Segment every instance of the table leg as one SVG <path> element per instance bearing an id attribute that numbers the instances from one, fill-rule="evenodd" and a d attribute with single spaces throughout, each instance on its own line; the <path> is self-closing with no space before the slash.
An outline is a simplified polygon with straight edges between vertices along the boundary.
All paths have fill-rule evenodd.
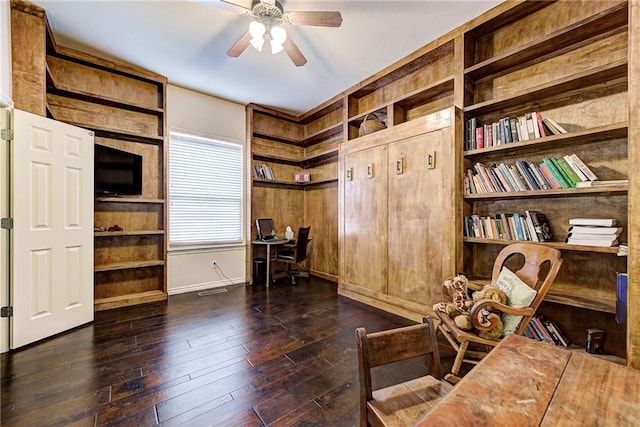
<path id="1" fill-rule="evenodd" d="M 266 281 L 265 285 L 268 289 L 269 286 L 270 278 L 270 244 L 266 244 Z"/>

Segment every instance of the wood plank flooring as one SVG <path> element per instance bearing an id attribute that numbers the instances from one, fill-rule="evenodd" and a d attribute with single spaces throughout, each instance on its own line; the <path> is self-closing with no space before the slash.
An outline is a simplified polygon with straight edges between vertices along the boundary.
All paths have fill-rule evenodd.
<path id="1" fill-rule="evenodd" d="M 118 425 L 147 426 L 159 424 L 170 426 L 354 426 L 358 424 L 358 380 L 354 329 L 362 325 L 372 332 L 413 323 L 337 295 L 336 284 L 312 277 L 309 282 L 301 280 L 296 288 L 282 282 L 270 288 L 237 286 L 226 288 L 225 292 L 199 296 L 195 293 L 171 296 L 168 302 L 98 312 L 93 323 L 20 350 L 2 355 L 1 425 L 6 426 L 39 426 L 50 425 L 101 426 Z M 425 367 L 416 363 L 379 372 L 377 381 L 382 385 L 390 377 L 414 375 Z"/>

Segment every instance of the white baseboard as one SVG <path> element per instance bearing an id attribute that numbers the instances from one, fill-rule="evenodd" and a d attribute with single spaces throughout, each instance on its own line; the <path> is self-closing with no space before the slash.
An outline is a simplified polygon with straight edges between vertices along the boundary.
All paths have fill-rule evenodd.
<path id="1" fill-rule="evenodd" d="M 233 285 L 243 284 L 247 283 L 246 282 L 243 276 L 242 278 L 232 278 L 231 282 L 228 280 L 224 280 L 194 284 L 186 286 L 182 286 L 177 288 L 168 289 L 168 295 L 175 295 L 185 293 L 205 290 L 215 288 Z"/>

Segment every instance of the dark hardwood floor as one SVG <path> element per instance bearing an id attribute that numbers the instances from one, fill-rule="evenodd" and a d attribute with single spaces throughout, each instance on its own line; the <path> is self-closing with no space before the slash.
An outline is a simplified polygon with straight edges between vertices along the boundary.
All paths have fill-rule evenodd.
<path id="1" fill-rule="evenodd" d="M 94 323 L 20 350 L 2 355 L 1 424 L 9 426 L 75 425 L 80 426 L 128 425 L 135 426 L 157 425 L 182 426 L 212 425 L 229 426 L 297 425 L 304 426 L 350 426 L 358 424 L 358 380 L 354 330 L 361 325 L 372 331 L 408 325 L 411 321 L 391 315 L 337 295 L 336 284 L 312 277 L 309 282 L 301 279 L 295 288 L 282 281 L 270 288 L 237 286 L 227 288 L 225 292 L 199 296 L 195 293 L 170 296 L 168 303 L 157 303 L 96 313 Z M 381 385 L 388 378 L 414 374 L 424 368 L 417 362 L 377 373 Z"/>

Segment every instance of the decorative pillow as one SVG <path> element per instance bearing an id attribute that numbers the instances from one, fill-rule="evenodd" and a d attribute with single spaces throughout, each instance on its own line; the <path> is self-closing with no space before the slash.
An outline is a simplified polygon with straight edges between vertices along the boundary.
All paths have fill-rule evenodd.
<path id="1" fill-rule="evenodd" d="M 496 281 L 493 285 L 498 288 L 504 291 L 507 296 L 507 305 L 516 308 L 521 308 L 529 306 L 538 293 L 517 277 L 517 275 L 505 267 L 503 267 Z M 523 316 L 508 314 L 504 314 L 502 318 L 504 325 L 503 336 L 515 332 Z"/>

